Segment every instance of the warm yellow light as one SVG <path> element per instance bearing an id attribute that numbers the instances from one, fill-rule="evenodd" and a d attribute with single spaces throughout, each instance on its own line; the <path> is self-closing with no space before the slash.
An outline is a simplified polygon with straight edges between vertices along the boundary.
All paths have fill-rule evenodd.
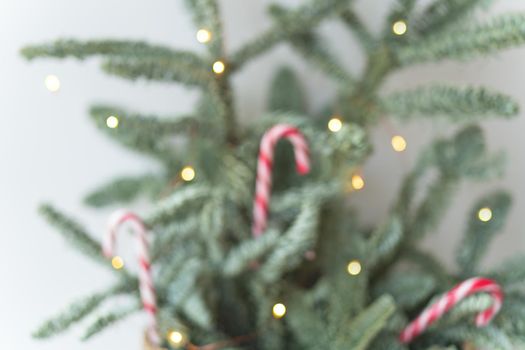
<path id="1" fill-rule="evenodd" d="M 179 331 L 174 330 L 168 332 L 167 339 L 171 346 L 176 347 L 181 347 L 185 345 L 186 341 L 186 337 L 183 333 Z"/>
<path id="2" fill-rule="evenodd" d="M 362 270 L 362 267 L 360 262 L 356 260 L 353 260 L 352 262 L 351 260 L 347 266 L 347 270 L 350 275 L 355 276 L 360 274 Z"/>
<path id="3" fill-rule="evenodd" d="M 285 305 L 281 303 L 278 303 L 274 305 L 272 311 L 274 318 L 279 319 L 283 318 L 286 314 L 286 312 L 287 310 Z"/>
<path id="4" fill-rule="evenodd" d="M 335 117 L 331 119 L 330 119 L 328 123 L 328 129 L 332 132 L 337 132 L 341 130 L 343 125 L 343 124 L 340 118 Z"/>
<path id="5" fill-rule="evenodd" d="M 225 66 L 224 62 L 220 61 L 215 61 L 212 67 L 214 73 L 219 74 L 225 73 L 224 72 L 226 67 Z"/>
<path id="6" fill-rule="evenodd" d="M 111 115 L 113 116 L 109 116 L 106 120 L 106 123 L 107 127 L 113 129 L 117 128 L 119 124 L 119 120 L 118 117 Z"/>
<path id="7" fill-rule="evenodd" d="M 60 89 L 61 84 L 59 78 L 55 75 L 47 75 L 45 79 L 45 85 L 47 89 L 51 92 L 58 92 Z"/>
<path id="8" fill-rule="evenodd" d="M 113 268 L 117 270 L 119 270 L 123 268 L 124 267 L 124 263 L 123 259 L 119 256 L 115 256 L 114 258 L 113 256 L 111 263 Z"/>
<path id="9" fill-rule="evenodd" d="M 205 29 L 201 29 L 197 31 L 196 37 L 198 42 L 201 43 L 207 43 L 211 40 L 212 36 L 211 32 Z"/>
<path id="10" fill-rule="evenodd" d="M 393 33 L 400 36 L 405 34 L 407 32 L 408 28 L 406 21 L 400 20 L 394 23 L 392 27 Z"/>
<path id="11" fill-rule="evenodd" d="M 493 216 L 493 213 L 491 209 L 487 207 L 486 207 L 479 210 L 478 215 L 479 220 L 483 222 L 487 222 L 491 220 Z"/>
<path id="12" fill-rule="evenodd" d="M 365 184 L 363 177 L 358 174 L 354 174 L 351 179 L 351 184 L 353 189 L 356 190 L 360 190 L 364 188 Z"/>
<path id="13" fill-rule="evenodd" d="M 393 149 L 397 152 L 401 152 L 405 151 L 407 147 L 407 143 L 404 137 L 400 136 L 401 135 L 397 135 L 393 137 L 392 136 L 391 144 Z"/>
<path id="14" fill-rule="evenodd" d="M 182 179 L 187 182 L 191 181 L 195 178 L 196 174 L 195 170 L 191 166 L 187 166 L 182 169 L 180 174 Z"/>

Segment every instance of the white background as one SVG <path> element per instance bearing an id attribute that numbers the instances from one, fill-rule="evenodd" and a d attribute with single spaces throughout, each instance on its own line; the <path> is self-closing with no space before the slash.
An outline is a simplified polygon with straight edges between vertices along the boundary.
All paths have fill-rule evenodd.
<path id="1" fill-rule="evenodd" d="M 70 301 L 103 287 L 111 281 L 111 275 L 75 253 L 36 215 L 36 207 L 42 200 L 50 201 L 81 220 L 99 238 L 108 212 L 96 212 L 81 205 L 79 200 L 88 190 L 118 174 L 140 173 L 156 165 L 119 147 L 98 132 L 88 119 L 86 111 L 91 102 L 114 102 L 144 112 L 174 113 L 190 111 L 197 94 L 174 85 L 139 82 L 134 84 L 101 74 L 94 59 L 86 62 L 42 60 L 29 64 L 21 59 L 17 51 L 23 44 L 47 41 L 58 37 L 91 38 L 126 38 L 143 39 L 187 49 L 203 50 L 194 39 L 195 30 L 180 1 L 155 0 L 143 1 L 106 0 L 78 1 L 56 0 L 0 0 L 0 161 L 0 228 L 0 349 L 28 350 L 71 349 L 139 349 L 143 320 L 139 315 L 115 327 L 85 345 L 76 340 L 82 329 L 75 328 L 67 334 L 47 342 L 35 342 L 28 336 L 39 322 L 58 311 Z M 525 250 L 521 214 L 524 208 L 525 161 L 523 156 L 525 120 L 521 117 L 510 121 L 484 122 L 491 150 L 507 149 L 510 161 L 505 178 L 488 184 L 466 184 L 462 186 L 440 229 L 424 243 L 445 259 L 450 259 L 465 224 L 467 210 L 478 195 L 499 186 L 513 190 L 515 203 L 508 225 L 492 247 L 485 263 L 489 267 L 512 253 Z M 374 133 L 376 154 L 365 169 L 367 188 L 355 196 L 354 203 L 359 206 L 364 222 L 376 222 L 384 216 L 396 192 L 401 175 L 409 169 L 418 150 L 435 136 L 449 133 L 449 128 L 427 123 L 413 123 L 409 125 L 379 126 Z M 386 90 L 412 87 L 432 81 L 485 84 L 512 95 L 525 106 L 524 76 L 525 72 L 525 49 L 515 49 L 466 64 L 448 62 L 443 64 L 419 66 L 397 73 L 389 79 Z M 333 94 L 332 84 L 316 72 L 309 70 L 293 52 L 283 45 L 248 65 L 235 80 L 239 112 L 244 120 L 258 118 L 262 112 L 269 80 L 277 65 L 289 62 L 301 73 L 312 107 L 318 107 Z M 265 13 L 267 1 L 245 0 L 223 0 L 229 49 L 235 48 L 268 26 L 270 22 Z M 353 39 L 341 24 L 330 23 L 322 25 L 322 32 L 331 38 L 336 51 L 346 66 L 356 72 L 362 68 L 363 60 Z M 380 31 L 387 1 L 377 0 L 357 1 L 359 10 L 374 31 Z M 393 129 L 405 135 L 409 143 L 409 150 L 400 156 L 388 148 Z M 500 0 L 489 14 L 525 10 L 525 2 Z M 59 94 L 51 94 L 44 88 L 43 80 L 50 72 L 60 77 L 63 86 Z M 301 1 L 281 1 L 296 5 Z"/>

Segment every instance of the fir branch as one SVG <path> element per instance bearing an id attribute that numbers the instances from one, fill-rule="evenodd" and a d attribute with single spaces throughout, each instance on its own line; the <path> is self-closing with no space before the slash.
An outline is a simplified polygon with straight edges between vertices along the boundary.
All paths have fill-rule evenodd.
<path id="1" fill-rule="evenodd" d="M 120 177 L 104 185 L 86 196 L 84 201 L 87 205 L 98 208 L 119 203 L 129 203 L 143 193 L 147 193 L 152 199 L 158 195 L 165 186 L 166 179 L 152 174 L 147 174 L 131 177 Z"/>
<path id="2" fill-rule="evenodd" d="M 184 56 L 187 61 L 197 58 L 193 54 L 186 52 L 182 53 L 160 45 L 152 45 L 145 42 L 139 41 L 103 40 L 93 40 L 84 42 L 73 39 L 63 39 L 50 43 L 25 47 L 20 51 L 24 57 L 30 60 L 37 58 L 44 58 L 48 57 L 55 58 L 63 58 L 72 57 L 78 59 L 84 59 L 96 55 L 109 56 L 134 57 L 169 57 L 179 54 Z"/>
<path id="3" fill-rule="evenodd" d="M 290 38 L 293 35 L 304 32 L 305 28 L 310 28 L 314 27 L 325 18 L 341 10 L 346 7 L 349 0 L 311 0 L 307 3 L 294 10 L 287 11 L 285 16 L 280 10 L 281 19 L 271 28 L 252 41 L 244 45 L 236 52 L 232 55 L 231 64 L 238 68 L 254 57 L 259 55 L 270 49 L 279 43 Z"/>
<path id="4" fill-rule="evenodd" d="M 188 298 L 195 289 L 197 280 L 203 270 L 203 263 L 197 258 L 190 258 L 185 261 L 183 266 L 179 269 L 177 275 L 171 274 L 176 279 L 170 280 L 164 277 L 163 279 L 169 283 L 167 290 L 167 299 L 171 305 L 174 305 L 180 307 L 184 301 Z"/>
<path id="5" fill-rule="evenodd" d="M 158 203 L 155 208 L 146 217 L 145 222 L 148 227 L 152 227 L 167 223 L 177 213 L 179 209 L 190 203 L 199 202 L 209 196 L 210 189 L 208 187 L 195 185 L 189 185 L 175 192 L 167 198 Z"/>
<path id="6" fill-rule="evenodd" d="M 498 282 L 504 286 L 509 287 L 515 285 L 519 285 L 525 283 L 525 255 L 519 255 L 506 260 L 497 268 L 492 271 L 489 275 L 494 277 Z"/>
<path id="7" fill-rule="evenodd" d="M 466 341 L 471 342 L 477 347 L 482 348 L 488 348 L 492 350 L 509 350 L 513 349 L 512 343 L 507 335 L 499 329 L 491 325 L 482 328 L 478 328 L 472 325 L 466 324 L 462 324 L 444 329 L 439 329 L 439 339 L 449 339 L 449 341 L 453 343 Z"/>
<path id="8" fill-rule="evenodd" d="M 163 120 L 153 117 L 134 114 L 128 114 L 123 110 L 102 106 L 93 106 L 90 110 L 91 117 L 97 127 L 101 130 L 124 146 L 160 159 L 168 164 L 173 165 L 178 157 L 170 144 L 165 140 L 166 136 L 180 132 L 182 129 L 195 122 L 193 117 L 183 117 L 175 119 Z M 117 117 L 119 122 L 118 127 L 114 128 L 107 128 L 106 121 L 110 115 Z"/>
<path id="9" fill-rule="evenodd" d="M 462 122 L 467 121 L 478 120 L 485 117 L 498 116 L 507 117 L 516 116 L 519 110 L 518 104 L 508 96 L 501 94 L 492 92 L 484 88 L 476 88 L 472 87 L 464 88 L 458 88 L 449 86 L 436 85 L 427 87 L 420 87 L 414 90 L 399 92 L 390 95 L 383 98 L 381 104 L 384 110 L 388 113 L 402 120 L 410 120 L 420 116 L 437 117 L 445 117 L 455 122 L 460 121 Z"/>
<path id="10" fill-rule="evenodd" d="M 410 310 L 425 301 L 430 297 L 437 287 L 436 279 L 424 272 L 408 271 L 399 271 L 391 274 L 386 279 L 382 279 L 374 289 L 374 295 L 379 296 L 385 294 L 391 295 L 394 299 L 399 308 Z"/>
<path id="11" fill-rule="evenodd" d="M 462 20 L 478 6 L 486 1 L 483 0 L 435 0 L 420 14 L 416 20 L 412 22 L 412 28 L 418 35 L 425 36 L 430 36 L 448 27 L 453 24 Z"/>
<path id="12" fill-rule="evenodd" d="M 73 57 L 79 59 L 84 59 L 95 55 L 105 57 L 105 62 L 102 67 L 108 73 L 131 79 L 142 77 L 153 80 L 178 81 L 191 85 L 207 86 L 211 80 L 211 74 L 208 68 L 208 63 L 195 54 L 187 51 L 177 51 L 166 47 L 139 42 L 112 40 L 95 40 L 82 42 L 75 40 L 59 40 L 53 43 L 41 45 L 29 46 L 22 49 L 21 54 L 28 59 L 32 59 L 40 57 L 51 57 L 60 58 Z"/>
<path id="13" fill-rule="evenodd" d="M 315 34 L 310 32 L 294 35 L 290 43 L 296 50 L 302 54 L 304 58 L 312 64 L 316 68 L 325 73 L 327 77 L 331 78 L 343 88 L 349 90 L 356 84 L 355 80 L 340 64 L 323 44 L 324 41 Z"/>
<path id="14" fill-rule="evenodd" d="M 210 313 L 210 308 L 209 308 L 200 292 L 195 291 L 182 303 L 181 310 L 188 319 L 200 327 L 204 329 L 211 329 L 213 317 Z"/>
<path id="15" fill-rule="evenodd" d="M 276 73 L 271 84 L 268 101 L 268 110 L 274 112 L 280 111 L 291 112 L 302 114 L 306 113 L 306 102 L 303 90 L 296 74 L 291 68 L 283 66 Z"/>
<path id="16" fill-rule="evenodd" d="M 406 65 L 430 61 L 437 61 L 443 59 L 462 59 L 478 55 L 482 55 L 505 49 L 522 44 L 525 40 L 525 15 L 521 14 L 514 14 L 499 17 L 486 24 L 481 24 L 468 29 L 464 29 L 459 33 L 453 31 L 436 34 L 429 38 L 412 45 L 402 47 L 397 50 L 396 54 L 399 64 Z"/>
<path id="17" fill-rule="evenodd" d="M 450 202 L 452 193 L 454 193 L 458 181 L 456 177 L 452 177 L 445 175 L 441 175 L 430 187 L 424 200 L 418 207 L 406 235 L 412 239 L 421 239 L 438 225 L 447 209 Z"/>
<path id="18" fill-rule="evenodd" d="M 101 67 L 108 74 L 131 80 L 143 79 L 156 81 L 169 82 L 178 82 L 190 86 L 208 87 L 213 83 L 211 71 L 207 66 L 195 66 L 195 64 L 173 58 L 163 58 L 141 57 L 137 58 L 117 57 L 109 57 L 104 60 Z"/>
<path id="19" fill-rule="evenodd" d="M 321 318 L 319 314 L 303 295 L 291 295 L 288 306 L 290 311 L 287 317 L 287 322 L 290 326 L 291 330 L 300 343 L 301 345 L 301 349 L 310 350 L 316 350 L 329 347 L 333 341 L 328 335 L 326 331 L 326 325 Z"/>
<path id="20" fill-rule="evenodd" d="M 373 268 L 385 260 L 389 260 L 396 251 L 403 238 L 404 233 L 401 221 L 395 214 L 388 221 L 373 232 L 371 237 L 369 240 L 369 251 L 371 252 L 368 261 L 370 268 Z"/>
<path id="21" fill-rule="evenodd" d="M 187 6 L 191 11 L 193 15 L 193 21 L 198 28 L 208 30 L 211 34 L 211 39 L 207 46 L 211 54 L 215 57 L 223 57 L 223 27 L 221 19 L 219 4 L 217 0 L 186 0 L 185 2 Z"/>
<path id="22" fill-rule="evenodd" d="M 45 322 L 33 333 L 33 337 L 37 339 L 46 339 L 64 332 L 70 328 L 74 324 L 80 321 L 93 312 L 97 308 L 107 299 L 115 295 L 130 292 L 130 284 L 126 283 L 120 283 L 102 292 L 92 294 L 78 301 L 73 303 L 63 312 Z"/>
<path id="23" fill-rule="evenodd" d="M 456 256 L 456 260 L 464 276 L 471 276 L 475 274 L 478 268 L 480 260 L 484 255 L 490 243 L 495 236 L 502 228 L 505 223 L 511 204 L 511 197 L 507 192 L 501 191 L 497 191 L 479 200 L 474 206 L 470 214 L 468 227 L 463 240 L 460 245 Z M 486 222 L 481 221 L 478 216 L 479 209 L 487 207 L 492 210 L 493 217 L 490 221 Z"/>
<path id="24" fill-rule="evenodd" d="M 39 209 L 40 214 L 45 218 L 48 223 L 58 229 L 59 233 L 75 248 L 88 257 L 99 263 L 101 263 L 105 266 L 110 266 L 102 253 L 101 245 L 90 236 L 81 226 L 81 225 L 58 210 L 49 204 L 42 204 Z"/>
<path id="25" fill-rule="evenodd" d="M 280 239 L 280 232 L 273 230 L 268 230 L 266 233 L 257 239 L 251 239 L 241 243 L 233 249 L 227 256 L 222 268 L 224 275 L 229 277 L 237 275 L 249 267 L 250 262 L 257 261 L 273 249 Z"/>
<path id="26" fill-rule="evenodd" d="M 316 241 L 316 232 L 319 219 L 319 208 L 320 204 L 316 201 L 311 199 L 305 201 L 300 212 L 295 221 L 278 242 L 274 250 L 260 270 L 260 274 L 262 279 L 267 282 L 274 282 L 286 272 L 294 268 L 301 262 L 304 253 L 313 247 Z"/>
<path id="27" fill-rule="evenodd" d="M 346 25 L 353 31 L 360 43 L 367 53 L 372 53 L 378 44 L 378 41 L 365 25 L 354 11 L 350 9 L 346 9 L 341 12 L 341 18 Z"/>
<path id="28" fill-rule="evenodd" d="M 140 130 L 141 133 L 153 135 L 159 137 L 185 133 L 200 126 L 200 120 L 196 117 L 192 115 L 172 116 L 167 116 L 147 115 L 135 112 L 131 112 L 117 106 L 101 105 L 95 105 L 91 107 L 90 112 L 97 126 L 102 130 L 107 130 L 106 120 L 108 116 L 116 116 L 119 120 L 118 128 L 127 128 L 130 130 Z"/>
<path id="29" fill-rule="evenodd" d="M 338 345 L 337 349 L 346 349 L 365 350 L 374 338 L 385 326 L 388 320 L 395 311 L 396 308 L 394 300 L 389 295 L 384 295 L 375 301 L 357 316 L 346 329 L 347 334 L 342 334 L 340 340 L 337 341 Z"/>
<path id="30" fill-rule="evenodd" d="M 85 331 L 81 338 L 82 341 L 87 341 L 107 328 L 122 320 L 126 318 L 137 311 L 141 310 L 141 303 L 134 303 L 136 304 L 126 307 L 124 307 L 116 311 L 113 311 L 97 318 Z"/>
<path id="31" fill-rule="evenodd" d="M 402 251 L 401 259 L 405 259 L 411 262 L 416 266 L 427 272 L 436 279 L 437 285 L 441 286 L 445 286 L 452 285 L 454 281 L 453 281 L 446 268 L 433 256 L 429 253 L 413 248 L 407 248 Z"/>
<path id="32" fill-rule="evenodd" d="M 169 257 L 170 255 L 180 243 L 196 232 L 199 227 L 199 218 L 195 217 L 190 217 L 181 221 L 177 220 L 172 222 L 167 226 L 155 235 L 155 239 L 151 249 L 151 253 L 153 261 Z"/>

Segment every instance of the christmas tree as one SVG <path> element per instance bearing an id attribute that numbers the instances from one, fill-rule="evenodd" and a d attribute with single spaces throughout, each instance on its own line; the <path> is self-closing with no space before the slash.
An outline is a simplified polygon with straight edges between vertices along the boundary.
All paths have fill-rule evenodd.
<path id="1" fill-rule="evenodd" d="M 525 39 L 525 15 L 512 14 L 478 22 L 475 15 L 486 0 L 435 0 L 422 4 L 414 0 L 398 0 L 391 9 L 380 36 L 372 33 L 354 11 L 351 0 L 306 0 L 294 9 L 272 4 L 269 11 L 275 24 L 234 52 L 226 52 L 219 6 L 217 0 L 186 0 L 196 27 L 198 40 L 207 46 L 204 55 L 136 41 L 106 40 L 60 40 L 48 44 L 28 46 L 21 51 L 28 60 L 45 57 L 85 59 L 99 55 L 104 72 L 129 80 L 144 79 L 185 85 L 202 92 L 193 113 L 177 117 L 144 115 L 109 105 L 95 105 L 89 110 L 94 123 L 106 134 L 124 146 L 157 160 L 163 171 L 119 178 L 88 195 L 85 202 L 93 208 L 128 204 L 142 196 L 152 201 L 148 212 L 117 212 L 104 245 L 70 216 L 47 203 L 40 207 L 41 213 L 80 253 L 115 272 L 115 283 L 80 300 L 36 329 L 34 336 L 41 339 L 52 337 L 87 319 L 115 297 L 127 296 L 130 302 L 98 317 L 85 328 L 84 341 L 134 313 L 145 312 L 150 316 L 145 343 L 147 349 L 398 349 L 452 349 L 467 348 L 510 349 L 525 345 L 525 254 L 484 272 L 479 265 L 487 249 L 504 224 L 512 200 L 506 191 L 494 190 L 473 204 L 461 244 L 457 248 L 455 271 L 446 270 L 438 259 L 418 246 L 422 238 L 436 230 L 457 186 L 464 180 L 482 181 L 502 174 L 503 155 L 488 153 L 481 128 L 474 124 L 492 116 L 507 118 L 517 115 L 518 107 L 512 98 L 484 87 L 432 85 L 386 94 L 380 90 L 386 78 L 397 70 L 429 61 L 466 60 L 521 44 Z M 424 148 L 413 169 L 407 174 L 387 220 L 372 228 L 361 225 L 347 198 L 365 185 L 359 171 L 371 152 L 368 133 L 384 117 L 408 122 L 418 118 L 445 118 L 459 127 L 455 135 L 434 141 Z M 323 111 L 310 111 L 294 69 L 278 67 L 270 91 L 266 114 L 246 125 L 239 124 L 234 99 L 244 98 L 233 94 L 231 78 L 249 62 L 282 43 L 288 44 L 316 69 L 331 78 L 339 93 Z M 358 75 L 346 71 L 316 29 L 324 20 L 340 20 L 359 41 L 366 58 L 366 68 Z M 128 271 L 114 251 L 117 227 L 129 220 L 140 243 L 139 274 Z M 407 146 L 402 136 L 392 139 L 394 149 L 401 151 Z"/>

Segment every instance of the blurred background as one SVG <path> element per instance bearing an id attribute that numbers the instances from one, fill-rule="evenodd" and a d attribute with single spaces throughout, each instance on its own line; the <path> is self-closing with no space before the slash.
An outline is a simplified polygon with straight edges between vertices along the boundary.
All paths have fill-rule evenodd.
<path id="1" fill-rule="evenodd" d="M 204 50 L 195 39 L 195 31 L 181 1 L 156 0 L 134 1 L 0 0 L 0 126 L 0 214 L 1 222 L 0 245 L 3 249 L 0 258 L 0 349 L 48 350 L 53 349 L 141 349 L 143 319 L 140 315 L 113 328 L 85 345 L 77 340 L 79 333 L 74 329 L 65 336 L 44 342 L 31 341 L 30 333 L 41 321 L 54 314 L 69 302 L 107 284 L 112 276 L 69 249 L 59 236 L 39 218 L 35 210 L 40 202 L 49 201 L 79 219 L 98 237 L 102 236 L 108 211 L 97 212 L 82 205 L 81 199 L 88 191 L 116 175 L 143 172 L 156 166 L 137 155 L 127 152 L 98 132 L 88 119 L 87 108 L 92 102 L 112 102 L 136 111 L 175 114 L 189 111 L 197 96 L 195 91 L 172 85 L 142 82 L 131 83 L 101 74 L 94 59 L 85 62 L 42 60 L 27 64 L 17 52 L 21 46 L 62 37 L 87 38 L 134 38 L 191 50 Z M 460 233 L 465 227 L 470 206 L 479 195 L 499 187 L 507 188 L 514 193 L 515 204 L 508 224 L 493 246 L 485 263 L 486 267 L 516 251 L 525 251 L 522 217 L 525 207 L 525 159 L 523 155 L 525 122 L 522 117 L 508 121 L 488 121 L 483 124 L 491 150 L 507 150 L 509 160 L 505 178 L 489 183 L 462 185 L 439 230 L 425 241 L 426 246 L 447 261 L 453 254 Z M 375 153 L 362 172 L 367 185 L 351 199 L 360 212 L 364 223 L 375 223 L 385 216 L 398 188 L 401 176 L 409 170 L 419 150 L 436 137 L 450 134 L 452 128 L 438 123 L 417 122 L 405 125 L 389 123 L 380 124 L 373 133 Z M 525 48 L 466 63 L 449 63 L 421 66 L 397 73 L 390 78 L 385 90 L 414 87 L 430 81 L 485 85 L 513 96 L 525 108 Z M 310 109 L 316 110 L 332 97 L 334 91 L 331 83 L 309 67 L 290 49 L 282 45 L 248 65 L 234 80 L 239 114 L 245 122 L 260 117 L 264 110 L 267 88 L 274 71 L 282 64 L 290 64 L 299 74 L 309 97 Z M 271 25 L 265 10 L 270 0 L 222 0 L 228 49 L 233 49 Z M 321 27 L 322 34 L 329 38 L 342 63 L 356 73 L 364 66 L 363 58 L 354 39 L 339 22 L 326 22 Z M 381 31 L 390 0 L 357 0 L 356 7 L 374 33 Z M 525 1 L 498 0 L 486 15 L 514 11 L 525 11 Z M 392 150 L 389 139 L 396 134 L 404 135 L 409 145 L 405 153 L 397 153 Z M 57 76 L 61 84 L 59 92 L 51 93 L 43 83 L 49 74 Z M 283 4 L 298 5 L 301 0 L 279 0 Z"/>

